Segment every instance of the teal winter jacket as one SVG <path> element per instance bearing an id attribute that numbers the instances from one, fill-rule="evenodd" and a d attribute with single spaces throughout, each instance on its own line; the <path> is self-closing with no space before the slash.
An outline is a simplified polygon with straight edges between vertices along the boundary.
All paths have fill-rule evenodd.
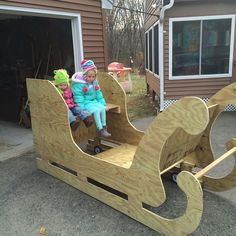
<path id="1" fill-rule="evenodd" d="M 79 105 L 79 106 L 82 110 L 86 110 L 88 106 L 89 108 L 94 102 L 95 106 L 97 101 L 99 103 L 102 104 L 105 108 L 106 104 L 106 103 L 99 85 L 97 80 L 94 80 L 92 84 L 87 83 L 83 78 L 83 76 L 81 72 L 76 72 L 72 77 L 72 88 L 73 96 L 75 103 Z"/>

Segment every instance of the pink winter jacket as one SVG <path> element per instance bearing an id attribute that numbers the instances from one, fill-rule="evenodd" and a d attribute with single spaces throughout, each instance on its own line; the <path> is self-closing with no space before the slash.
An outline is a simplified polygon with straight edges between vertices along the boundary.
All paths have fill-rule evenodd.
<path id="1" fill-rule="evenodd" d="M 69 108 L 70 109 L 77 106 L 74 102 L 72 91 L 68 86 L 63 92 L 63 97 L 65 100 Z"/>

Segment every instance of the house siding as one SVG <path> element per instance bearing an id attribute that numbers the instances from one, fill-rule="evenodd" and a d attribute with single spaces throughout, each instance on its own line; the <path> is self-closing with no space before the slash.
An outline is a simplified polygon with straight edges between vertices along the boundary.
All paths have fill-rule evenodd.
<path id="1" fill-rule="evenodd" d="M 104 17 L 101 6 L 101 0 L 64 0 L 60 1 L 56 0 L 9 0 L 5 1 L 0 1 L 0 5 L 5 5 L 23 7 L 38 8 L 52 10 L 77 13 L 81 14 L 82 31 L 84 58 L 90 58 L 94 60 L 98 68 L 105 71 L 106 65 L 106 57 L 105 53 L 106 47 L 105 42 L 106 42 L 105 38 L 104 23 Z"/>
<path id="2" fill-rule="evenodd" d="M 207 3 L 200 1 L 177 1 L 181 3 L 175 3 L 173 7 L 165 12 L 164 33 L 164 86 L 165 100 L 174 99 L 178 99 L 184 96 L 198 96 L 204 98 L 210 97 L 222 88 L 227 85 L 231 83 L 236 81 L 236 65 L 233 66 L 233 73 L 232 77 L 228 78 L 217 78 L 195 79 L 173 80 L 169 80 L 169 18 L 180 17 L 206 16 L 215 15 L 223 15 L 236 14 L 236 4 L 231 1 L 218 1 L 214 3 L 212 2 Z M 148 71 L 147 73 L 149 86 L 152 91 L 152 84 L 158 79 L 150 73 Z M 235 63 L 236 51 L 236 44 L 234 39 L 234 50 L 233 57 Z"/>
<path id="3" fill-rule="evenodd" d="M 146 71 L 146 81 L 149 86 L 149 89 L 153 92 L 154 90 L 155 94 L 158 94 L 156 95 L 160 96 L 160 82 L 159 78 L 155 77 L 154 77 L 153 73 L 151 73 L 148 71 Z"/>
<path id="4" fill-rule="evenodd" d="M 150 13 L 145 15 L 145 31 L 146 31 L 160 18 L 157 16 L 153 16 L 159 14 L 159 9 L 155 9 L 151 6 L 157 2 L 154 0 L 150 0 L 145 2 L 145 12 Z M 150 92 L 153 92 L 159 96 L 160 96 L 160 82 L 158 77 L 154 76 L 153 72 L 146 70 L 146 81 L 148 85 Z M 155 15 L 150 15 L 153 14 Z"/>
<path id="5" fill-rule="evenodd" d="M 211 78 L 207 79 L 173 80 L 169 80 L 169 18 L 180 17 L 202 16 L 219 15 L 223 15 L 236 14 L 236 3 L 219 3 L 215 4 L 211 3 L 205 3 L 201 2 L 201 6 L 198 2 L 191 3 L 179 4 L 173 6 L 173 8 L 166 12 L 165 18 L 164 29 L 166 32 L 164 36 L 164 74 L 164 83 L 165 99 L 178 99 L 184 96 L 197 96 L 205 98 L 211 97 L 213 95 L 223 87 L 228 85 L 236 80 L 235 65 L 233 68 L 233 76 L 226 78 Z M 234 44 L 234 54 L 233 58 L 235 58 L 236 53 L 235 42 Z"/>

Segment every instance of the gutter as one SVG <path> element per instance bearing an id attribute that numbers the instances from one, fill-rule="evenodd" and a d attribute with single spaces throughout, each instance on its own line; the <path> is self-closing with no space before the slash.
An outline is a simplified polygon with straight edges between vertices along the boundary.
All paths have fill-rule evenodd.
<path id="1" fill-rule="evenodd" d="M 160 11 L 159 26 L 159 70 L 160 88 L 160 111 L 163 111 L 164 109 L 164 19 L 165 11 L 171 8 L 174 4 L 174 0 L 170 0 L 169 4 L 163 6 L 164 2 L 164 0 L 162 0 L 162 6 Z"/>

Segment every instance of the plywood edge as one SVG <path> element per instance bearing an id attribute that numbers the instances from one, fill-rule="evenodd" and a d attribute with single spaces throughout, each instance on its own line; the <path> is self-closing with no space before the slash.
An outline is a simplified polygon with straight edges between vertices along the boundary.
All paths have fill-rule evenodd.
<path id="1" fill-rule="evenodd" d="M 58 168 L 54 166 L 50 165 L 44 160 L 38 159 L 37 162 L 39 169 L 61 180 L 87 194 L 95 198 L 117 210 L 123 213 L 149 227 L 156 231 L 157 231 L 166 235 L 187 235 L 191 233 L 196 229 L 200 222 L 202 214 L 203 209 L 202 192 L 201 186 L 197 179 L 191 174 L 187 172 L 182 172 L 178 177 L 177 182 L 180 188 L 183 190 L 187 197 L 187 206 L 186 210 L 183 215 L 175 219 L 170 219 L 162 217 L 155 213 L 142 207 L 142 203 L 136 200 L 135 196 L 128 196 L 128 200 L 123 198 L 115 195 L 90 183 L 87 182 L 86 178 L 81 178 Z"/>

